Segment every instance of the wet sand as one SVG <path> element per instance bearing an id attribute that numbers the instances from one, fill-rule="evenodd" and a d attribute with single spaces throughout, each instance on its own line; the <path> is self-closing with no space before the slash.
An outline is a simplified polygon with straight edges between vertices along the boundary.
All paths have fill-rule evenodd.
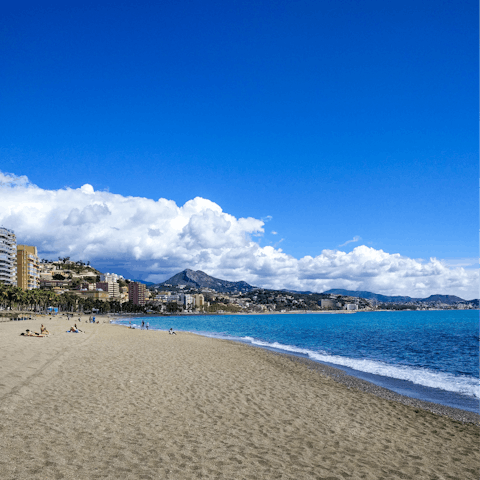
<path id="1" fill-rule="evenodd" d="M 183 479 L 197 478 L 240 479 L 479 479 L 480 428 L 471 416 L 461 421 L 428 411 L 416 404 L 408 405 L 372 393 L 359 385 L 333 377 L 334 371 L 297 358 L 278 354 L 241 344 L 183 333 L 171 337 L 167 332 L 143 331 L 102 323 L 98 325 L 77 323 L 85 334 L 65 333 L 73 322 L 61 317 L 56 319 L 0 323 L 0 479 Z M 38 331 L 42 322 L 52 334 L 49 338 L 31 338 L 18 336 L 26 328 Z"/>

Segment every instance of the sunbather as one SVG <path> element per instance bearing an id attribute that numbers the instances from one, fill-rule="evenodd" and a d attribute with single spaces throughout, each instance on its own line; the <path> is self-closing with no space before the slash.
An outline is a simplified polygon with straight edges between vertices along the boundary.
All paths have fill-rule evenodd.
<path id="1" fill-rule="evenodd" d="M 19 335 L 28 336 L 33 336 L 31 337 L 40 336 L 44 336 L 42 335 L 41 335 L 37 332 L 33 332 L 28 329 L 26 329 L 26 332 L 23 332 Z"/>

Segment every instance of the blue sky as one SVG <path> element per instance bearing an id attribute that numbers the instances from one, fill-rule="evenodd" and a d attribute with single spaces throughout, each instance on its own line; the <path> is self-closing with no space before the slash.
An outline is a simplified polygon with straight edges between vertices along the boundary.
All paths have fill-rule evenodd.
<path id="1" fill-rule="evenodd" d="M 0 171 L 26 177 L 43 190 L 77 189 L 85 184 L 120 195 L 173 200 L 179 206 L 196 197 L 206 198 L 237 219 L 250 217 L 265 221 L 263 231 L 251 236 L 262 247 L 271 245 L 296 258 L 320 255 L 324 249 L 350 252 L 359 245 L 415 259 L 435 258 L 468 265 L 478 256 L 478 4 L 474 2 L 403 2 L 243 1 L 179 1 L 173 2 L 8 2 L 0 20 L 2 67 L 0 79 Z"/>

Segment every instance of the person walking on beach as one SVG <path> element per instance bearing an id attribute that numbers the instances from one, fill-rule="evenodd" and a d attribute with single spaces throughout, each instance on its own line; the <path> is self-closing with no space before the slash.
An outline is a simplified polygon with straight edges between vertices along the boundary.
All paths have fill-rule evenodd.
<path id="1" fill-rule="evenodd" d="M 146 328 L 148 331 L 149 327 L 149 322 L 147 322 L 146 324 Z"/>
<path id="2" fill-rule="evenodd" d="M 142 329 L 144 329 L 145 323 L 142 319 L 141 328 Z"/>

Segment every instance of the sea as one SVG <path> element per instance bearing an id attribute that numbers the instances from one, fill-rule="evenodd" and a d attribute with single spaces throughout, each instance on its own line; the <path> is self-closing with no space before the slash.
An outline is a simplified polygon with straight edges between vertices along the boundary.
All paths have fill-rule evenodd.
<path id="1" fill-rule="evenodd" d="M 478 413 L 480 397 L 479 368 L 479 310 L 443 310 L 439 311 L 400 311 L 360 312 L 344 314 L 310 313 L 269 314 L 152 316 L 144 317 L 121 317 L 113 323 L 141 328 L 141 321 L 148 322 L 150 330 L 168 330 L 183 331 L 250 344 L 258 347 L 308 358 L 314 361 L 341 369 L 349 374 L 407 396 Z"/>

